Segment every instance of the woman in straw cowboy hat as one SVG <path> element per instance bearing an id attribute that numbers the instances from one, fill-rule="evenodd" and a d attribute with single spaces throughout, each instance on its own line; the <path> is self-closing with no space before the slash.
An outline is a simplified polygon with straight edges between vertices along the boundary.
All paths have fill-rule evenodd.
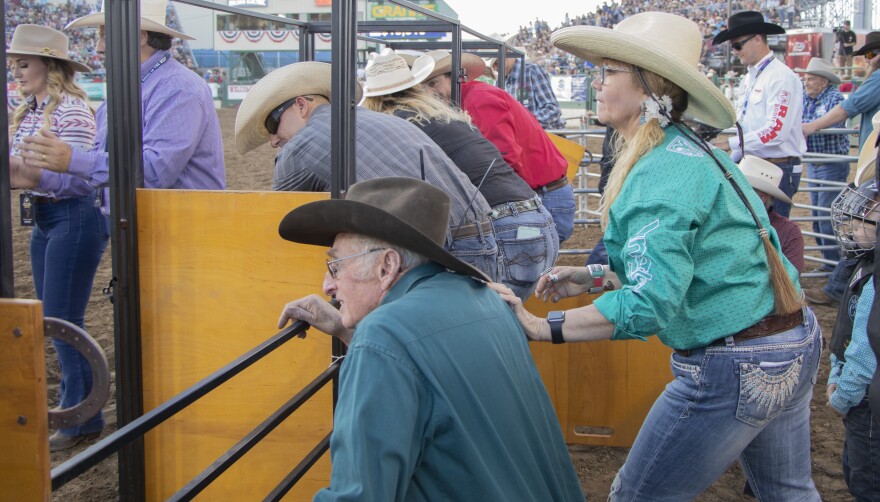
<path id="1" fill-rule="evenodd" d="M 21 195 L 22 225 L 34 225 L 30 244 L 32 268 L 37 297 L 43 301 L 44 316 L 63 318 L 83 328 L 85 312 L 97 268 L 109 238 L 108 223 L 96 203 L 96 190 L 84 181 L 71 177 L 71 183 L 59 190 L 38 184 L 33 192 L 27 191 Z M 16 27 L 7 55 L 15 78 L 25 99 L 15 111 L 10 125 L 12 185 L 23 184 L 18 180 L 23 161 L 19 149 L 24 138 L 32 136 L 42 129 L 50 131 L 73 149 L 85 151 L 92 147 L 96 132 L 96 122 L 86 94 L 74 81 L 75 72 L 89 72 L 89 67 L 68 59 L 68 36 L 51 28 L 26 24 Z M 91 390 L 91 369 L 84 357 L 73 347 L 62 341 L 53 338 L 62 372 L 60 408 L 69 408 L 81 402 Z M 101 412 L 80 425 L 59 430 L 50 437 L 50 449 L 54 451 L 71 447 L 86 438 L 96 437 L 104 427 L 103 417 Z"/>
<path id="2" fill-rule="evenodd" d="M 511 288 L 519 298 L 526 299 L 533 291 L 541 272 L 554 263 L 558 254 L 558 238 L 552 217 L 526 182 L 516 174 L 504 160 L 496 147 L 471 125 L 466 113 L 452 108 L 429 90 L 419 85 L 432 73 L 435 63 L 431 55 L 423 55 L 414 61 L 411 70 L 404 59 L 389 48 L 379 54 L 373 53 L 366 69 L 363 106 L 368 109 L 397 116 L 414 124 L 438 144 L 479 190 L 492 208 L 491 218 L 499 253 L 497 280 Z"/>
<path id="3" fill-rule="evenodd" d="M 592 84 L 597 93 L 599 119 L 619 132 L 618 156 L 602 201 L 602 219 L 611 267 L 555 267 L 538 282 L 537 295 L 549 300 L 600 291 L 609 283 L 615 287 L 588 306 L 564 312 L 551 312 L 547 319 L 532 316 L 504 286 L 494 286 L 516 311 L 530 338 L 543 342 L 643 339 L 655 334 L 674 351 L 671 362 L 674 378 L 655 402 L 611 488 L 610 500 L 690 500 L 706 489 L 739 457 L 753 489 L 761 500 L 815 500 L 819 498 L 810 476 L 809 405 L 821 350 L 821 334 L 812 311 L 802 308 L 795 269 L 781 256 L 779 242 L 761 202 L 737 167 L 724 153 L 707 145 L 680 122 L 685 113 L 718 129 L 733 126 L 735 114 L 729 102 L 697 69 L 702 41 L 697 24 L 677 15 L 651 12 L 634 15 L 610 29 L 583 26 L 559 30 L 550 37 L 555 46 L 598 65 L 600 72 Z"/>

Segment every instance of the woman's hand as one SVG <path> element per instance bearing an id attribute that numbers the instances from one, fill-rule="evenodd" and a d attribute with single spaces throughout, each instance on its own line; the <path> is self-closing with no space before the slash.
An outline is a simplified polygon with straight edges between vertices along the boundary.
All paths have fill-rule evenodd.
<path id="1" fill-rule="evenodd" d="M 538 317 L 528 312 L 524 307 L 521 300 L 514 294 L 512 290 L 503 284 L 497 283 L 489 283 L 488 286 L 499 294 L 504 301 L 510 305 L 523 328 L 528 338 L 535 341 L 550 341 L 551 337 L 550 334 L 549 325 L 545 319 Z"/>
<path id="2" fill-rule="evenodd" d="M 545 303 L 548 299 L 555 303 L 564 298 L 577 296 L 585 293 L 589 291 L 592 285 L 592 278 L 587 268 L 583 267 L 579 267 L 557 266 L 552 268 L 539 279 L 535 292 L 536 297 L 541 298 Z"/>

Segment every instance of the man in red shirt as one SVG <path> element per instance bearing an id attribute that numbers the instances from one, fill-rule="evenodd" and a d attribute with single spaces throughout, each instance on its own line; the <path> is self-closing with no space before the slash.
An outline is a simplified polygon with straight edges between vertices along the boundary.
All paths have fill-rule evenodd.
<path id="1" fill-rule="evenodd" d="M 522 105 L 502 89 L 474 79 L 483 74 L 485 63 L 478 57 L 471 54 L 462 53 L 462 65 L 467 71 L 468 81 L 461 83 L 462 108 L 468 113 L 481 133 L 498 148 L 504 159 L 529 185 L 541 198 L 544 205 L 552 214 L 561 243 L 572 236 L 575 206 L 573 189 L 567 177 L 567 162 L 552 142 L 534 116 Z M 423 84 L 448 101 L 451 96 L 451 54 L 441 50 L 429 52 L 435 61 L 435 69 Z"/>

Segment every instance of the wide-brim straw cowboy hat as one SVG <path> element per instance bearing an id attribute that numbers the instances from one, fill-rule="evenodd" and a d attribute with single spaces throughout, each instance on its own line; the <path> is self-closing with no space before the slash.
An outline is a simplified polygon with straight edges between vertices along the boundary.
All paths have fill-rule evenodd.
<path id="1" fill-rule="evenodd" d="M 140 5 L 140 25 L 141 30 L 166 34 L 176 38 L 187 40 L 195 40 L 195 38 L 178 31 L 172 29 L 165 25 L 168 0 L 141 0 Z M 105 25 L 105 12 L 106 0 L 103 4 L 100 12 L 84 16 L 76 19 L 68 24 L 64 29 L 67 29 Z"/>
<path id="2" fill-rule="evenodd" d="M 688 107 L 686 111 L 692 117 L 708 125 L 722 129 L 730 127 L 735 123 L 735 112 L 729 100 L 698 69 L 702 45 L 702 37 L 697 24 L 681 16 L 659 12 L 645 12 L 624 19 L 612 29 L 590 26 L 579 26 L 564 28 L 551 34 L 551 43 L 555 46 L 600 67 L 604 58 L 614 59 L 654 72 L 682 88 L 688 95 Z"/>
<path id="3" fill-rule="evenodd" d="M 364 83 L 363 96 L 368 97 L 388 95 L 408 89 L 419 84 L 429 77 L 435 66 L 434 59 L 426 55 L 421 55 L 412 64 L 412 68 L 407 64 L 406 60 L 390 48 L 386 48 L 380 53 L 372 53 L 365 69 L 366 77 Z"/>
<path id="4" fill-rule="evenodd" d="M 872 117 L 872 124 L 873 130 L 866 139 L 862 147 L 857 163 L 857 167 L 854 182 L 856 186 L 867 180 L 861 178 L 866 177 L 865 173 L 870 172 L 870 167 L 875 166 L 878 152 L 877 144 L 878 134 L 880 130 L 880 111 Z"/>
<path id="5" fill-rule="evenodd" d="M 16 27 L 9 47 L 6 51 L 8 58 L 17 55 L 40 56 L 66 62 L 77 72 L 90 72 L 91 68 L 83 64 L 70 59 L 68 49 L 70 39 L 63 33 L 48 27 L 30 24 L 23 24 Z"/>
<path id="6" fill-rule="evenodd" d="M 443 247 L 448 229 L 450 209 L 450 198 L 445 192 L 416 178 L 396 177 L 373 178 L 353 184 L 349 189 L 344 199 L 326 200 L 309 203 L 292 210 L 284 217 L 279 226 L 279 235 L 288 241 L 321 246 L 332 246 L 335 237 L 341 233 L 358 234 L 382 240 L 399 247 L 419 254 L 451 270 L 488 282 L 488 278 L 483 272 L 456 258 Z"/>
<path id="7" fill-rule="evenodd" d="M 236 116 L 235 127 L 235 141 L 238 151 L 243 154 L 261 145 L 270 141 L 270 135 L 265 126 L 265 120 L 273 110 L 285 102 L 298 96 L 313 95 L 321 95 L 332 101 L 331 88 L 331 67 L 329 63 L 307 61 L 284 66 L 271 72 L 256 83 L 249 91 L 240 105 Z M 362 90 L 359 83 L 355 82 L 355 102 L 360 102 L 362 98 Z"/>
<path id="8" fill-rule="evenodd" d="M 815 75 L 827 79 L 831 83 L 835 85 L 841 83 L 839 76 L 834 73 L 835 67 L 829 62 L 822 58 L 812 57 L 809 62 L 806 69 L 796 69 L 795 72 L 804 73 Z"/>
<path id="9" fill-rule="evenodd" d="M 792 204 L 791 200 L 782 190 L 778 188 L 779 183 L 782 179 L 783 173 L 779 167 L 766 160 L 750 155 L 745 155 L 738 165 L 740 170 L 753 188 L 769 195 L 775 199 L 788 204 Z"/>
<path id="10" fill-rule="evenodd" d="M 716 35 L 713 39 L 713 44 L 717 45 L 744 35 L 759 34 L 765 35 L 776 34 L 785 34 L 785 29 L 778 25 L 765 22 L 763 15 L 759 12 L 753 11 L 743 11 L 730 16 L 727 23 L 728 29 L 723 30 Z"/>
<path id="11" fill-rule="evenodd" d="M 445 50 L 436 50 L 425 53 L 434 59 L 435 63 L 435 67 L 429 75 L 426 80 L 436 77 L 436 76 L 452 72 L 452 56 L 450 52 Z M 479 57 L 473 54 L 467 53 L 461 53 L 461 67 L 465 69 L 466 75 L 468 81 L 474 80 L 483 74 L 485 67 L 485 62 Z"/>
<path id="12" fill-rule="evenodd" d="M 853 52 L 852 56 L 860 56 L 864 54 L 869 51 L 877 51 L 880 47 L 880 31 L 875 31 L 867 34 L 865 38 L 865 44 L 860 48 Z"/>

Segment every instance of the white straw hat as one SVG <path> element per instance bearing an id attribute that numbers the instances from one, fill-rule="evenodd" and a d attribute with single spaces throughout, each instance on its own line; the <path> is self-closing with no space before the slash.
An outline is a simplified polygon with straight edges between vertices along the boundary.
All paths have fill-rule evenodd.
<path id="1" fill-rule="evenodd" d="M 195 40 L 195 38 L 165 26 L 168 0 L 141 0 L 140 4 L 141 14 L 140 22 L 142 31 L 148 31 L 166 34 L 176 38 L 187 40 Z M 66 29 L 105 25 L 105 14 L 106 0 L 103 4 L 100 12 L 81 17 L 69 23 L 65 28 Z"/>
<path id="2" fill-rule="evenodd" d="M 386 48 L 380 53 L 372 53 L 365 69 L 366 77 L 364 84 L 364 97 L 388 95 L 411 88 L 425 80 L 433 70 L 435 65 L 434 59 L 427 55 L 422 55 L 413 62 L 412 69 L 408 66 L 406 60 L 390 48 Z"/>
<path id="3" fill-rule="evenodd" d="M 271 140 L 265 125 L 265 120 L 274 109 L 294 97 L 308 95 L 320 95 L 332 100 L 331 91 L 331 65 L 328 63 L 309 61 L 291 64 L 274 70 L 257 82 L 250 90 L 240 105 L 236 116 L 235 129 L 235 141 L 237 150 L 243 154 Z M 355 102 L 360 102 L 362 95 L 361 85 L 355 81 Z"/>
<path id="4" fill-rule="evenodd" d="M 778 187 L 783 175 L 781 168 L 763 159 L 750 155 L 745 155 L 739 164 L 739 168 L 753 188 L 765 193 L 778 200 L 792 205 L 791 199 L 783 192 Z"/>
<path id="5" fill-rule="evenodd" d="M 32 55 L 50 58 L 66 62 L 77 72 L 91 72 L 90 68 L 69 58 L 69 39 L 64 33 L 44 26 L 29 24 L 21 24 L 16 27 L 9 47 L 6 52 L 8 57 L 16 55 Z"/>
<path id="6" fill-rule="evenodd" d="M 697 69 L 702 47 L 702 36 L 697 24 L 681 16 L 659 12 L 645 12 L 624 19 L 612 29 L 589 26 L 577 26 L 560 29 L 551 34 L 551 43 L 555 46 L 599 66 L 604 58 L 618 60 L 654 72 L 682 88 L 688 95 L 688 114 L 700 121 L 717 128 L 729 128 L 735 123 L 735 112 L 729 100 Z"/>
<path id="7" fill-rule="evenodd" d="M 840 77 L 834 73 L 834 66 L 829 62 L 822 58 L 816 57 L 812 57 L 809 62 L 806 69 L 797 69 L 794 71 L 801 73 L 806 73 L 811 74 L 825 78 L 832 84 L 840 84 Z"/>

